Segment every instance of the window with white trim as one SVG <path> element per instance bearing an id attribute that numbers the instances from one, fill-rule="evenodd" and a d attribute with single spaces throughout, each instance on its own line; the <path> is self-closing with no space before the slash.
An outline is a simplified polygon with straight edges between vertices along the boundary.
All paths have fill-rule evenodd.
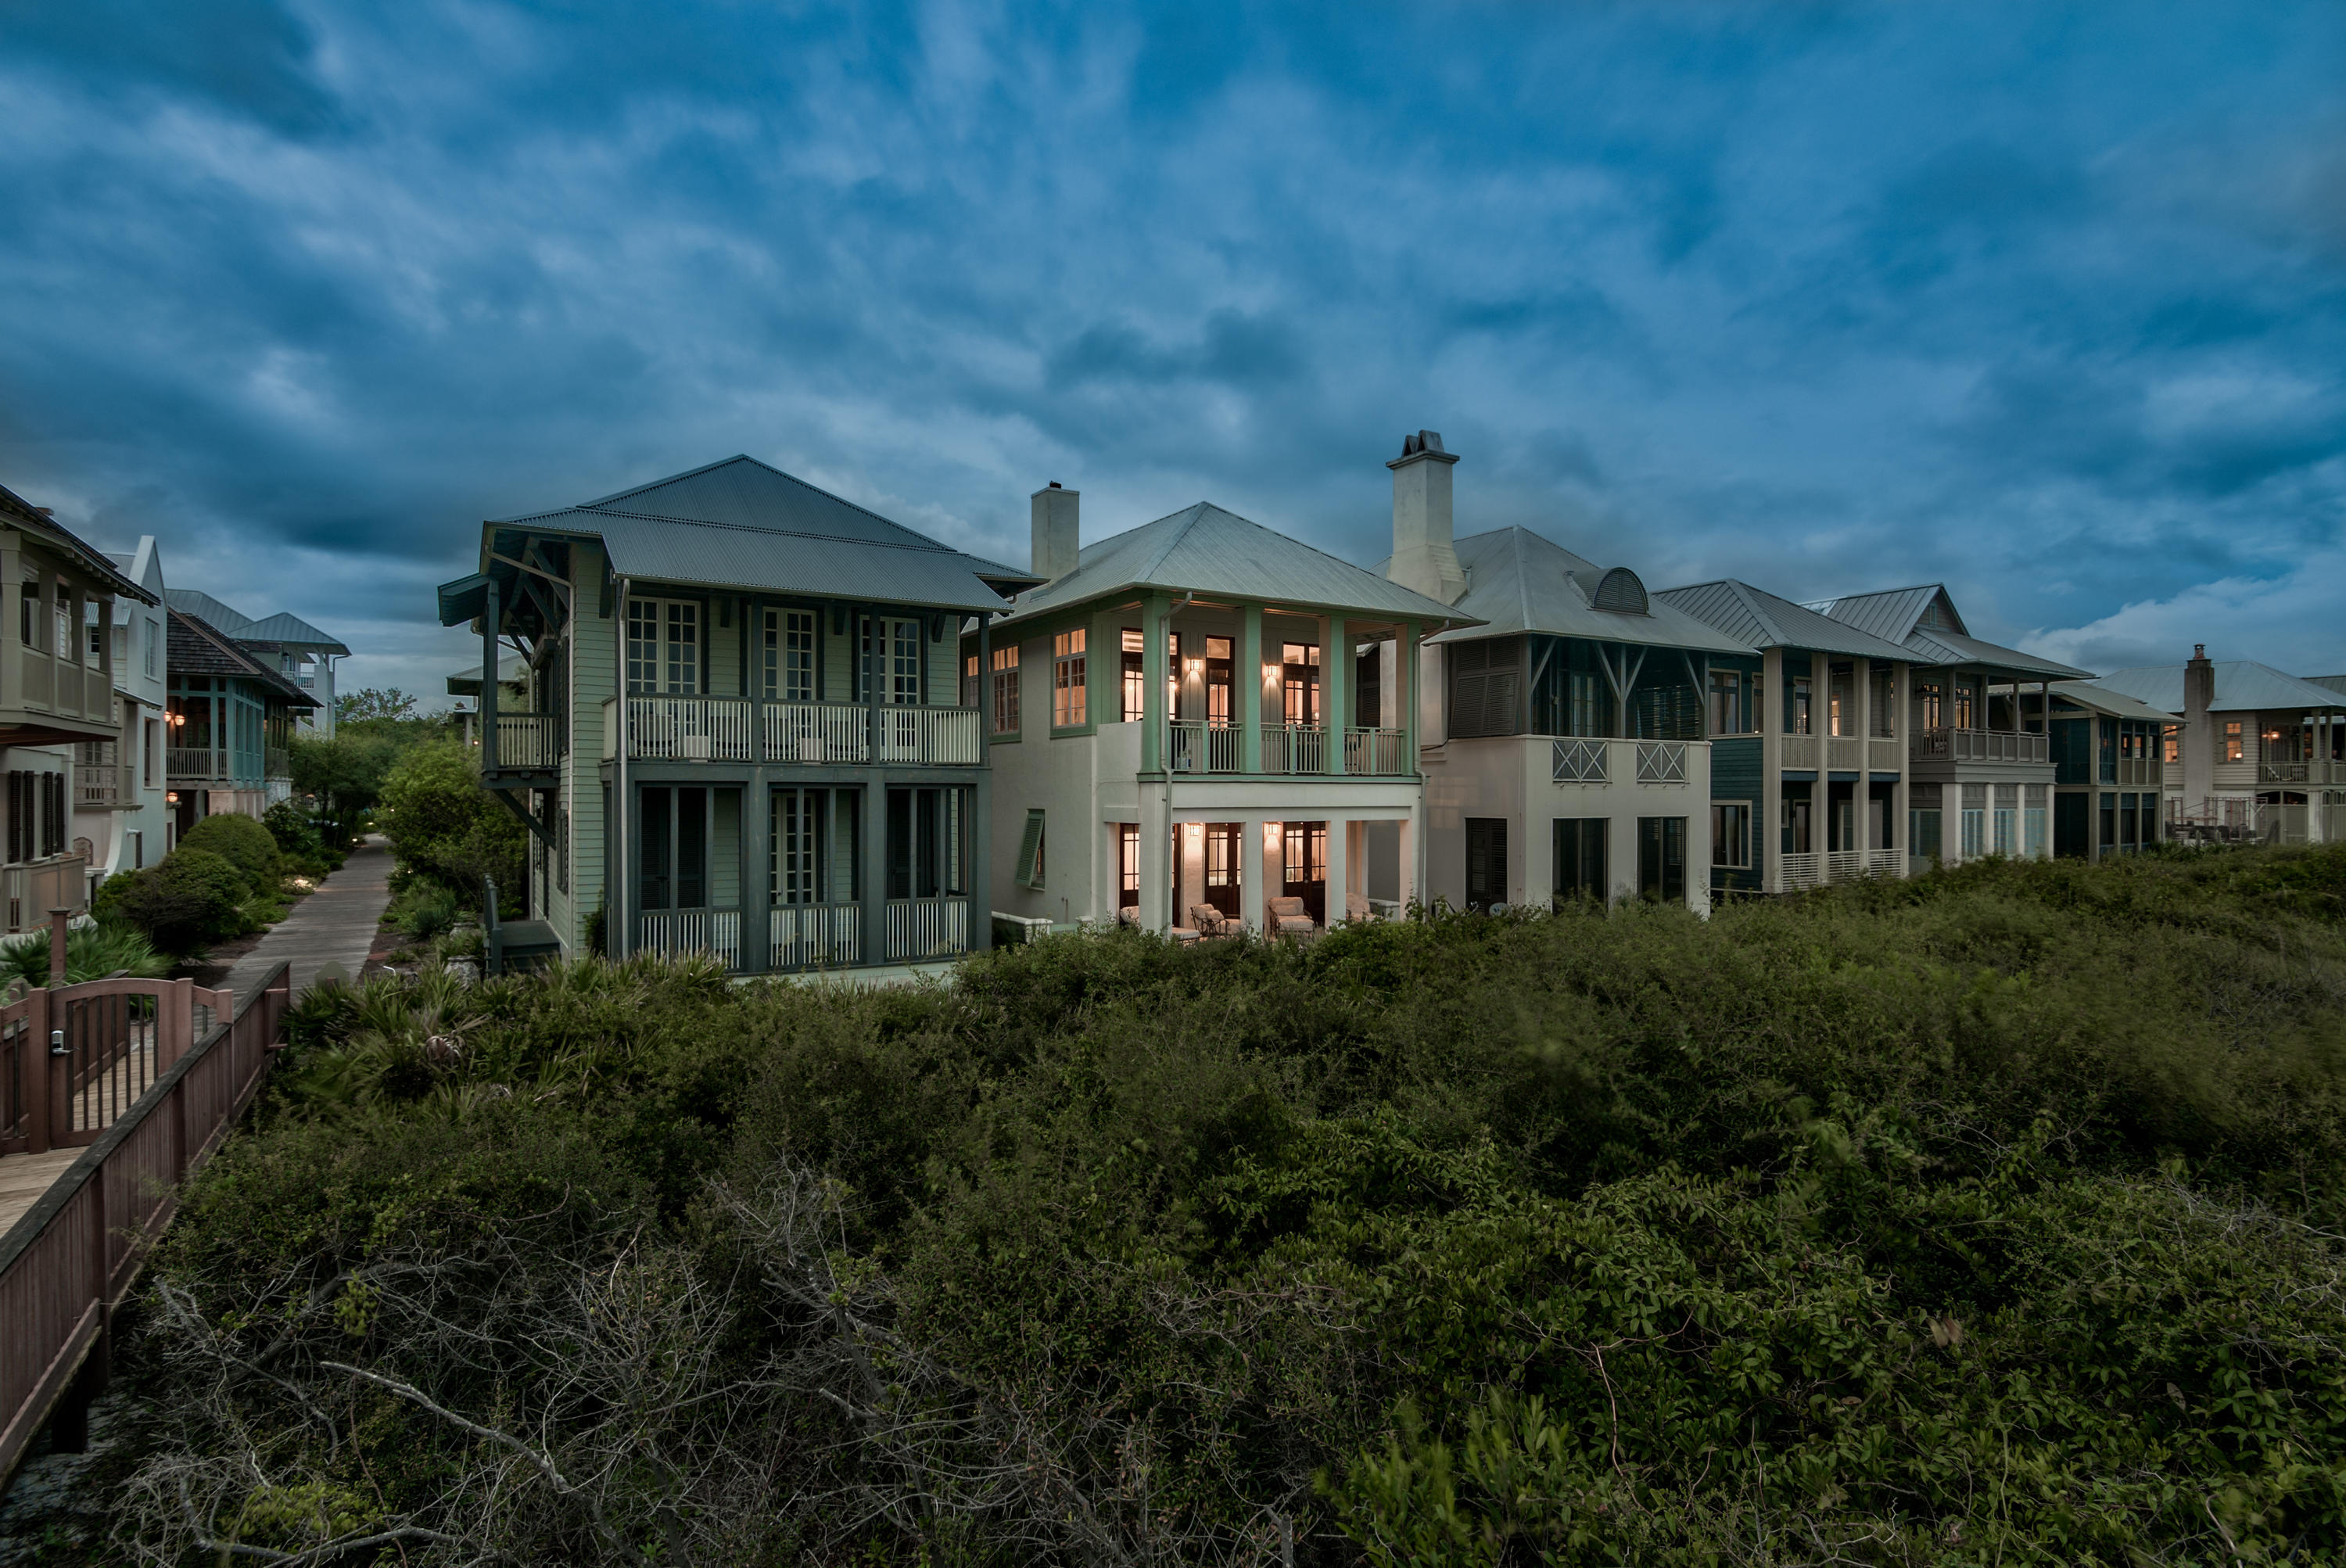
<path id="1" fill-rule="evenodd" d="M 1063 728 L 1082 726 L 1087 721 L 1086 630 L 1080 627 L 1056 635 L 1054 644 L 1053 726 Z"/>
<path id="2" fill-rule="evenodd" d="M 695 695 L 700 690 L 700 606 L 697 602 L 653 598 L 631 598 L 628 605 L 626 658 L 628 687 L 630 694 Z"/>
<path id="3" fill-rule="evenodd" d="M 763 694 L 768 700 L 801 703 L 814 702 L 817 618 L 814 611 L 769 608 L 763 616 Z"/>

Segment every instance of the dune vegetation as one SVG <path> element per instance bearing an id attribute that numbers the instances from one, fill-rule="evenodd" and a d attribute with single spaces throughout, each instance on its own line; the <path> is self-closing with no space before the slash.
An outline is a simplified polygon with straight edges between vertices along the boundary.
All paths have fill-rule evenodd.
<path id="1" fill-rule="evenodd" d="M 354 1561 L 914 1563 L 2158 1563 L 2335 1561 L 2346 1540 L 2346 848 L 2161 853 L 2100 865 L 1998 863 L 1690 915 L 1657 908 L 1351 926 L 1309 944 L 1222 942 L 1180 951 L 1133 932 L 1055 940 L 972 959 L 954 983 L 876 991 L 732 984 L 706 965 L 595 962 L 465 987 L 441 974 L 312 996 L 251 1126 L 201 1175 L 157 1261 L 127 1359 L 144 1412 L 117 1540 L 152 1562 L 356 1547 Z"/>

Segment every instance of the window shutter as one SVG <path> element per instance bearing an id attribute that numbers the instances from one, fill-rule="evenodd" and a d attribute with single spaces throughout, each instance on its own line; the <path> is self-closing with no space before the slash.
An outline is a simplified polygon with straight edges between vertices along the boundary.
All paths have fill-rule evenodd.
<path id="1" fill-rule="evenodd" d="M 1043 864 L 1045 812 L 1041 809 L 1029 809 L 1022 838 L 1015 880 L 1020 885 L 1040 891 L 1044 886 Z"/>

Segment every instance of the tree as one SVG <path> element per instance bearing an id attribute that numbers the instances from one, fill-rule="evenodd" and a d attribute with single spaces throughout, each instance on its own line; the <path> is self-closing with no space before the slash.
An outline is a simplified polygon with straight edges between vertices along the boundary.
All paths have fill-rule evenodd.
<path id="1" fill-rule="evenodd" d="M 418 698 L 396 687 L 383 688 L 369 687 L 339 695 L 335 700 L 335 718 L 338 725 L 382 720 L 406 720 L 417 718 Z"/>
<path id="2" fill-rule="evenodd" d="M 525 886 L 526 831 L 516 818 L 480 785 L 477 756 L 469 748 L 452 742 L 416 746 L 403 755 L 382 783 L 380 818 L 403 873 L 444 887 L 469 901 L 480 898 L 482 876 L 494 876 L 502 889 L 515 890 Z"/>
<path id="3" fill-rule="evenodd" d="M 295 737 L 291 750 L 292 786 L 296 793 L 316 799 L 321 829 L 336 849 L 348 849 L 365 814 L 379 802 L 384 781 L 403 749 L 399 738 L 362 728 L 342 730 L 331 738 Z"/>

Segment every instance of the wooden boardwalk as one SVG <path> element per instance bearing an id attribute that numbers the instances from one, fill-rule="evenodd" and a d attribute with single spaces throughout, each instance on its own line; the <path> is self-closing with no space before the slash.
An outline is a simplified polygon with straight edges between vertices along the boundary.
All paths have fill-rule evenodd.
<path id="1" fill-rule="evenodd" d="M 390 897 L 388 884 L 393 858 L 380 840 L 370 839 L 352 851 L 347 861 L 230 970 L 219 984 L 235 994 L 240 1004 L 280 962 L 291 965 L 293 996 L 300 998 L 326 963 L 337 963 L 354 983 L 360 977 Z"/>

